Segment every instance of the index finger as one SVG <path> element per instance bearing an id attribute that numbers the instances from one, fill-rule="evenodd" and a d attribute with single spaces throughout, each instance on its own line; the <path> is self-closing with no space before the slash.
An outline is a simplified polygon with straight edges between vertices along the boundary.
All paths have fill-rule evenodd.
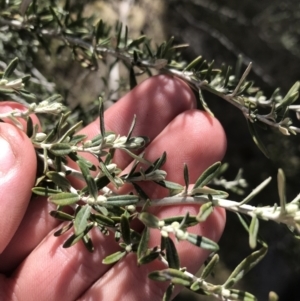
<path id="1" fill-rule="evenodd" d="M 196 102 L 195 97 L 188 85 L 179 79 L 164 75 L 160 75 L 147 79 L 122 98 L 104 113 L 104 119 L 106 130 L 112 131 L 120 135 L 127 135 L 135 114 L 137 117 L 135 127 L 132 134 L 134 136 L 146 136 L 152 141 L 176 116 L 185 111 L 196 107 Z M 79 132 L 85 134 L 90 139 L 100 133 L 99 120 L 97 119 L 89 125 Z M 114 156 L 114 162 L 121 168 L 126 167 L 132 159 L 125 153 L 117 150 Z M 97 165 L 97 160 L 90 155 L 84 156 Z"/>

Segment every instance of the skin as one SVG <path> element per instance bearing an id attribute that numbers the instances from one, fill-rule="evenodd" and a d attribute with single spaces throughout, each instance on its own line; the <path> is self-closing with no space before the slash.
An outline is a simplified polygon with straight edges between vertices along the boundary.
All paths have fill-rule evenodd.
<path id="1" fill-rule="evenodd" d="M 31 300 L 64 300 L 68 301 L 79 300 L 161 300 L 164 290 L 168 284 L 149 280 L 147 275 L 150 271 L 165 268 L 161 262 L 156 261 L 150 264 L 137 267 L 135 254 L 130 254 L 114 265 L 103 265 L 101 262 L 104 257 L 119 249 L 111 234 L 107 238 L 97 231 L 91 231 L 95 249 L 93 255 L 87 251 L 81 242 L 70 248 L 64 249 L 60 246 L 69 237 L 70 232 L 56 239 L 52 234 L 62 226 L 59 221 L 49 216 L 48 212 L 55 207 L 44 200 L 44 198 L 31 196 L 31 189 L 34 184 L 36 173 L 36 157 L 30 141 L 25 134 L 7 121 L 0 124 L 0 230 L 0 300 Z M 223 157 L 226 147 L 226 138 L 222 127 L 216 119 L 203 112 L 195 110 L 195 98 L 188 86 L 178 79 L 160 75 L 147 80 L 138 86 L 105 112 L 106 128 L 126 136 L 134 114 L 138 116 L 133 135 L 147 135 L 151 140 L 145 151 L 145 157 L 150 160 L 156 160 L 165 150 L 168 156 L 164 168 L 168 174 L 167 179 L 183 184 L 183 163 L 189 166 L 190 182 L 193 183 L 206 168 Z M 182 266 L 186 266 L 189 272 L 195 273 L 207 258 L 208 252 L 184 242 L 176 243 Z M 190 231 L 217 241 L 221 236 L 225 222 L 225 212 L 216 208 L 207 221 L 190 229 Z M 159 218 L 175 215 L 183 215 L 188 211 L 192 214 L 198 214 L 199 206 L 172 206 L 153 210 Z M 164 197 L 167 191 L 153 183 L 142 186 L 152 198 Z M 132 160 L 125 154 L 118 151 L 114 160 L 123 170 L 128 170 Z M 81 131 L 91 137 L 99 133 L 99 123 L 96 121 Z M 19 105 L 12 103 L 1 103 L 0 114 L 13 108 L 22 109 Z M 160 234 L 154 229 L 150 241 L 151 247 L 159 244 Z M 129 192 L 131 187 L 123 187 L 121 193 Z M 137 225 L 137 230 L 142 230 L 141 225 Z M 81 183 L 73 182 L 78 188 Z M 180 292 L 178 287 L 175 293 Z"/>

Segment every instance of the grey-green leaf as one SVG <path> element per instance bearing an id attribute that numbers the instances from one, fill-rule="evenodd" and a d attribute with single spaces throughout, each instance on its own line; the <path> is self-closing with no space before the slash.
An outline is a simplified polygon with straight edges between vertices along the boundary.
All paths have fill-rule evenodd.
<path id="1" fill-rule="evenodd" d="M 249 271 L 259 262 L 260 262 L 262 258 L 266 255 L 268 249 L 266 245 L 262 245 L 264 246 L 259 250 L 254 252 L 244 259 L 235 269 L 231 274 L 227 280 L 224 285 L 225 288 L 229 288 L 233 286 L 236 283 Z"/>
<path id="2" fill-rule="evenodd" d="M 95 213 L 91 214 L 90 219 L 101 225 L 108 227 L 114 227 L 115 225 L 115 224 L 114 220 L 102 214 L 96 213 L 98 214 Z"/>
<path id="3" fill-rule="evenodd" d="M 148 248 L 148 244 L 150 237 L 150 232 L 148 227 L 145 227 L 142 234 L 138 247 L 137 252 L 137 258 L 138 260 L 143 257 L 146 253 Z"/>
<path id="4" fill-rule="evenodd" d="M 64 242 L 63 247 L 64 248 L 68 248 L 74 245 L 82 239 L 84 235 L 84 232 L 80 233 L 79 235 L 73 234 Z"/>
<path id="5" fill-rule="evenodd" d="M 54 143 L 56 144 L 52 144 L 49 150 L 55 155 L 58 156 L 62 156 L 67 155 L 72 152 L 72 150 L 71 146 L 67 143 Z"/>
<path id="6" fill-rule="evenodd" d="M 56 210 L 57 211 L 52 211 L 51 210 L 50 215 L 53 217 L 60 220 L 65 221 L 72 221 L 74 217 L 73 216 L 62 211 Z"/>
<path id="7" fill-rule="evenodd" d="M 163 270 L 159 271 L 155 271 L 148 274 L 148 278 L 159 281 L 167 281 L 171 280 L 171 282 L 175 284 L 179 284 L 185 286 L 189 286 L 193 283 L 193 278 L 186 274 L 182 271 L 175 269 L 170 268 Z"/>
<path id="8" fill-rule="evenodd" d="M 126 251 L 118 251 L 108 256 L 102 260 L 102 263 L 105 264 L 111 264 L 116 262 L 123 258 L 126 254 Z"/>
<path id="9" fill-rule="evenodd" d="M 157 217 L 150 213 L 147 212 L 143 212 L 138 215 L 139 219 L 143 222 L 145 226 L 152 228 L 159 228 L 159 219 Z"/>
<path id="10" fill-rule="evenodd" d="M 36 195 L 47 196 L 55 195 L 56 194 L 61 193 L 61 191 L 53 189 L 51 189 L 47 187 L 34 187 L 33 189 L 32 187 L 32 192 L 36 194 Z"/>
<path id="11" fill-rule="evenodd" d="M 138 259 L 138 264 L 140 265 L 147 264 L 157 259 L 159 256 L 160 255 L 159 252 L 148 252 L 150 253 L 145 253 L 147 254 Z"/>
<path id="12" fill-rule="evenodd" d="M 188 167 L 186 163 L 184 163 L 184 178 L 186 189 L 187 191 L 189 184 L 189 174 Z"/>
<path id="13" fill-rule="evenodd" d="M 107 198 L 107 203 L 108 205 L 119 206 L 123 206 L 132 205 L 136 204 L 139 200 L 139 197 L 135 195 L 121 195 L 117 196 L 112 196 Z"/>
<path id="14" fill-rule="evenodd" d="M 217 162 L 215 163 L 205 170 L 197 180 L 193 188 L 193 189 L 207 185 L 217 174 L 219 169 L 221 165 L 221 162 Z"/>
<path id="15" fill-rule="evenodd" d="M 15 58 L 11 61 L 10 62 L 6 68 L 2 77 L 4 79 L 9 78 L 16 68 L 18 64 L 19 60 L 18 58 Z"/>
<path id="16" fill-rule="evenodd" d="M 257 299 L 254 295 L 250 294 L 250 293 L 235 289 L 231 289 L 230 292 L 229 298 L 230 300 L 243 301 L 256 301 Z"/>
<path id="17" fill-rule="evenodd" d="M 210 215 L 213 211 L 213 206 L 212 202 L 207 202 L 200 207 L 199 212 L 196 218 L 199 222 L 204 222 Z"/>
<path id="18" fill-rule="evenodd" d="M 257 237 L 259 226 L 259 221 L 256 215 L 255 214 L 252 218 L 249 228 L 249 244 L 252 249 L 256 248 L 257 241 Z"/>
<path id="19" fill-rule="evenodd" d="M 121 221 L 120 223 L 121 227 L 121 231 L 123 240 L 127 246 L 131 244 L 130 227 L 129 221 L 127 217 L 123 214 L 121 217 Z"/>
<path id="20" fill-rule="evenodd" d="M 286 95 L 281 102 L 276 105 L 276 110 L 280 109 L 278 108 L 286 107 L 290 105 L 295 102 L 298 98 L 299 94 L 300 82 L 298 81 L 292 86 Z"/>
<path id="21" fill-rule="evenodd" d="M 181 268 L 180 267 L 180 262 L 177 250 L 172 239 L 168 237 L 165 238 L 166 253 L 166 257 L 170 268 L 177 269 Z"/>
<path id="22" fill-rule="evenodd" d="M 48 198 L 49 201 L 57 205 L 63 206 L 70 205 L 74 204 L 80 200 L 80 196 L 78 194 L 72 193 L 62 192 L 64 193 L 60 193 L 52 195 Z"/>
<path id="23" fill-rule="evenodd" d="M 94 250 L 94 248 L 91 237 L 90 238 L 89 234 L 87 234 L 83 236 L 82 240 L 87 250 L 92 253 Z"/>
<path id="24" fill-rule="evenodd" d="M 268 159 L 269 157 L 269 156 L 266 148 L 260 138 L 257 132 L 256 128 L 254 124 L 248 120 L 247 120 L 249 131 L 251 135 L 254 142 L 257 146 Z"/>
<path id="25" fill-rule="evenodd" d="M 54 236 L 57 237 L 65 233 L 72 228 L 73 224 L 73 222 L 71 222 L 61 228 L 55 232 L 54 231 Z"/>
<path id="26" fill-rule="evenodd" d="M 177 183 L 165 180 L 160 180 L 162 181 L 154 181 L 158 184 L 166 188 L 173 190 L 178 190 L 182 191 L 184 188 L 183 186 Z"/>
<path id="27" fill-rule="evenodd" d="M 279 168 L 277 177 L 278 187 L 278 194 L 279 194 L 281 214 L 284 214 L 286 211 L 286 190 L 285 177 L 284 173 L 282 169 L 280 169 Z"/>
<path id="28" fill-rule="evenodd" d="M 203 236 L 200 236 L 195 234 L 189 233 L 186 240 L 193 244 L 204 249 L 212 251 L 216 251 L 215 252 L 219 250 L 219 247 L 217 243 Z"/>
<path id="29" fill-rule="evenodd" d="M 174 290 L 174 286 L 175 288 L 174 284 L 170 284 L 167 289 L 165 293 L 164 292 L 163 300 L 161 301 L 170 301 Z"/>
<path id="30" fill-rule="evenodd" d="M 68 180 L 63 176 L 57 172 L 53 171 L 47 172 L 46 176 L 50 179 L 57 185 L 62 189 L 67 190 L 69 189 L 71 185 L 70 184 Z"/>
<path id="31" fill-rule="evenodd" d="M 90 216 L 91 210 L 91 206 L 89 205 L 85 205 L 81 207 L 77 213 L 75 218 L 74 225 L 75 234 L 78 235 L 86 230 L 88 224 L 88 220 Z"/>
<path id="32" fill-rule="evenodd" d="M 218 262 L 219 261 L 219 257 L 218 254 L 214 254 L 214 255 L 207 265 L 206 265 L 201 274 L 201 278 L 204 279 L 205 279 L 212 273 L 214 268 Z"/>

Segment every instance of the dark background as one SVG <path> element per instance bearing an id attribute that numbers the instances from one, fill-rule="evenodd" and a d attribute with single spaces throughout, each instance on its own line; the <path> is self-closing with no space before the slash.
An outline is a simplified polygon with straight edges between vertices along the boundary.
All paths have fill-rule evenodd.
<path id="1" fill-rule="evenodd" d="M 250 61 L 254 64 L 250 77 L 269 97 L 276 87 L 281 87 L 284 94 L 300 77 L 299 37 L 300 33 L 300 4 L 296 1 L 250 1 L 246 0 L 234 1 L 184 1 L 174 0 L 169 3 L 164 15 L 167 36 L 174 35 L 180 43 L 187 42 L 191 47 L 183 54 L 188 61 L 201 54 L 209 61 L 215 60 L 216 66 L 220 66 L 224 62 L 234 66 L 238 55 L 242 54 L 244 58 L 244 70 Z M 282 168 L 286 174 L 288 200 L 294 198 L 299 192 L 299 137 L 285 137 L 270 130 L 260 133 L 270 155 L 270 159 L 266 158 L 257 148 L 250 137 L 244 117 L 235 109 L 221 99 L 208 95 L 204 95 L 210 107 L 225 128 L 228 140 L 228 151 L 223 161 L 230 163 L 230 168 L 225 177 L 232 180 L 241 166 L 250 188 L 254 188 L 268 176 L 274 177 L 272 183 L 258 196 L 253 201 L 254 205 L 272 205 L 278 201 L 276 178 L 278 168 Z M 293 301 L 300 300 L 300 293 L 298 286 L 300 282 L 299 257 L 299 241 L 295 239 L 284 226 L 269 222 L 260 222 L 261 235 L 269 245 L 269 251 L 265 259 L 246 276 L 240 284 L 240 288 L 248 291 L 257 296 L 259 300 L 268 300 L 268 291 L 276 291 L 282 301 Z M 225 231 L 220 243 L 220 255 L 222 263 L 219 274 L 224 277 L 245 257 L 250 253 L 247 236 L 234 214 L 228 213 L 228 219 Z M 182 294 L 176 300 L 193 300 L 191 295 Z M 205 296 L 194 300 L 208 300 Z M 239 196 L 231 195 L 236 200 Z"/>

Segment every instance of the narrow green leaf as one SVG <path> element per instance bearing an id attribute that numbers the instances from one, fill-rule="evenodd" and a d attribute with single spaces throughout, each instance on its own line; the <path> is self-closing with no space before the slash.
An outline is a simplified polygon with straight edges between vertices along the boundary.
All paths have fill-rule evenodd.
<path id="1" fill-rule="evenodd" d="M 96 40 L 97 45 L 100 41 L 103 35 L 104 31 L 104 25 L 102 19 L 100 19 L 100 20 L 96 25 L 96 35 L 95 33 Z"/>
<path id="2" fill-rule="evenodd" d="M 62 211 L 57 210 L 55 211 L 50 211 L 50 215 L 55 218 L 63 221 L 71 221 L 75 218 L 73 216 Z"/>
<path id="3" fill-rule="evenodd" d="M 122 31 L 123 24 L 121 23 L 120 23 L 117 35 L 116 46 L 117 50 L 118 49 L 120 44 Z"/>
<path id="4" fill-rule="evenodd" d="M 198 109 L 201 109 L 201 105 L 202 106 L 204 110 L 212 116 L 214 116 L 213 112 L 210 110 L 206 102 L 202 93 L 201 89 L 199 89 L 199 99 L 198 97 L 200 104 L 200 106 L 198 103 Z"/>
<path id="5" fill-rule="evenodd" d="M 88 189 L 90 195 L 94 197 L 95 201 L 97 199 L 98 195 L 98 190 L 97 185 L 93 177 L 89 175 L 88 175 L 86 179 L 86 181 Z"/>
<path id="6" fill-rule="evenodd" d="M 62 156 L 67 155 L 72 152 L 72 150 L 71 146 L 67 143 L 53 143 L 49 149 L 50 152 L 57 156 Z"/>
<path id="7" fill-rule="evenodd" d="M 145 255 L 148 248 L 148 244 L 150 237 L 150 232 L 148 227 L 145 227 L 143 231 L 143 233 L 138 246 L 137 253 L 137 259 L 138 261 Z"/>
<path id="8" fill-rule="evenodd" d="M 176 216 L 172 217 L 163 219 L 165 225 L 170 225 L 174 222 L 178 222 L 180 225 L 185 219 L 184 223 L 186 227 L 191 227 L 197 224 L 198 224 L 198 222 L 196 218 L 196 216 L 187 216 L 189 217 L 183 216 Z"/>
<path id="9" fill-rule="evenodd" d="M 172 239 L 168 237 L 167 236 L 165 240 L 166 252 L 166 257 L 170 268 L 177 269 L 181 268 L 180 267 L 180 260 L 178 255 L 177 250 Z"/>
<path id="10" fill-rule="evenodd" d="M 130 81 L 130 90 L 134 89 L 137 85 L 137 82 L 135 74 L 134 69 L 132 66 L 130 69 L 130 73 L 129 77 Z"/>
<path id="11" fill-rule="evenodd" d="M 186 71 L 188 71 L 192 69 L 195 69 L 197 65 L 199 65 L 202 60 L 203 60 L 202 56 L 199 56 L 196 58 L 184 68 L 183 72 Z"/>
<path id="12" fill-rule="evenodd" d="M 114 186 L 117 188 L 120 186 L 115 180 L 114 177 L 115 176 L 111 174 L 104 163 L 100 161 L 99 164 L 102 171 Z"/>
<path id="13" fill-rule="evenodd" d="M 49 6 L 50 11 L 54 19 L 54 21 L 55 19 L 60 28 L 63 28 L 63 25 L 60 20 L 57 14 L 57 13 L 52 6 Z"/>
<path id="14" fill-rule="evenodd" d="M 130 128 L 128 132 L 126 142 L 124 143 L 128 143 L 130 139 L 134 128 L 136 123 L 136 115 L 135 113 L 130 127 Z"/>
<path id="15" fill-rule="evenodd" d="M 257 241 L 257 237 L 259 226 L 259 221 L 256 215 L 255 214 L 252 218 L 249 229 L 249 244 L 252 249 L 256 248 Z"/>
<path id="16" fill-rule="evenodd" d="M 155 183 L 156 183 L 163 187 L 173 190 L 177 190 L 181 191 L 185 188 L 183 186 L 177 183 L 165 180 L 160 180 L 162 181 L 155 181 Z"/>
<path id="17" fill-rule="evenodd" d="M 187 191 L 189 184 L 190 180 L 189 182 L 189 176 L 188 167 L 186 163 L 184 163 L 184 178 L 186 190 Z"/>
<path id="18" fill-rule="evenodd" d="M 247 223 L 243 217 L 238 213 L 236 213 L 236 214 L 238 218 L 245 230 L 249 233 L 249 227 Z"/>
<path id="19" fill-rule="evenodd" d="M 270 177 L 265 180 L 259 185 L 245 198 L 240 202 L 238 206 L 240 206 L 247 203 L 251 200 L 261 191 L 269 184 L 272 178 Z"/>
<path id="20" fill-rule="evenodd" d="M 165 275 L 160 272 L 162 271 L 154 271 L 148 274 L 148 278 L 152 279 L 150 280 L 161 281 L 166 281 L 170 279 Z"/>
<path id="21" fill-rule="evenodd" d="M 200 278 L 202 279 L 206 279 L 213 271 L 215 267 L 219 261 L 219 257 L 218 254 L 214 254 L 214 255 L 207 265 L 206 265 L 201 274 Z"/>
<path id="22" fill-rule="evenodd" d="M 142 265 L 147 264 L 157 259 L 160 255 L 160 253 L 158 252 L 149 252 L 148 254 L 148 251 L 145 255 L 138 259 L 138 265 Z"/>
<path id="23" fill-rule="evenodd" d="M 127 47 L 128 37 L 128 27 L 126 24 L 125 28 L 124 41 L 124 47 L 126 48 Z"/>
<path id="24" fill-rule="evenodd" d="M 278 191 L 280 202 L 280 208 L 281 214 L 284 214 L 286 211 L 286 188 L 285 177 L 284 173 L 282 169 L 280 169 L 279 168 L 277 177 L 278 187 Z"/>
<path id="25" fill-rule="evenodd" d="M 12 74 L 16 68 L 18 64 L 19 60 L 17 57 L 15 58 L 11 61 L 10 62 L 6 68 L 3 74 L 2 78 L 5 79 L 9 78 Z"/>
<path id="26" fill-rule="evenodd" d="M 98 224 L 108 227 L 114 227 L 115 225 L 115 224 L 114 220 L 102 214 L 97 213 L 92 213 L 90 216 L 90 220 L 91 220 L 97 223 Z"/>
<path id="27" fill-rule="evenodd" d="M 99 97 L 99 114 L 100 130 L 102 136 L 102 140 L 105 136 L 105 131 L 104 114 L 104 107 L 103 98 L 101 97 Z"/>
<path id="28" fill-rule="evenodd" d="M 80 142 L 83 142 L 87 137 L 87 135 L 82 134 L 80 135 L 76 135 L 72 136 L 71 141 L 70 139 L 70 144 L 76 145 Z"/>
<path id="29" fill-rule="evenodd" d="M 83 236 L 82 240 L 86 248 L 89 252 L 93 253 L 94 249 L 94 244 L 93 246 L 92 240 L 89 235 L 90 234 L 87 234 Z"/>
<path id="30" fill-rule="evenodd" d="M 85 161 L 84 161 L 80 159 L 76 161 L 82 173 L 82 174 L 85 179 L 90 175 L 89 168 Z"/>
<path id="31" fill-rule="evenodd" d="M 82 127 L 83 121 L 79 121 L 66 131 L 63 136 L 59 139 L 59 142 L 63 142 L 62 143 L 67 139 L 69 139 Z M 80 135 L 81 137 L 83 136 L 85 139 L 86 135 L 81 135 Z"/>
<path id="32" fill-rule="evenodd" d="M 217 243 L 203 236 L 199 236 L 195 234 L 189 233 L 188 233 L 186 240 L 195 245 L 204 249 L 216 252 L 217 251 L 219 250 L 219 247 Z"/>
<path id="33" fill-rule="evenodd" d="M 269 156 L 266 148 L 262 142 L 257 132 L 256 128 L 254 124 L 248 120 L 247 119 L 248 128 L 254 142 L 257 146 L 268 159 L 269 157 Z"/>
<path id="34" fill-rule="evenodd" d="M 60 193 L 52 195 L 48 198 L 49 201 L 57 205 L 63 206 L 70 205 L 74 204 L 80 200 L 80 196 L 78 194 L 72 193 L 62 192 L 64 193 Z"/>
<path id="35" fill-rule="evenodd" d="M 91 210 L 91 206 L 89 205 L 85 205 L 80 208 L 75 217 L 74 226 L 75 235 L 78 235 L 85 231 L 88 225 L 88 221 L 90 216 Z"/>
<path id="36" fill-rule="evenodd" d="M 61 228 L 55 232 L 54 231 L 54 236 L 57 237 L 65 233 L 72 228 L 73 224 L 73 222 L 71 222 Z"/>
<path id="37" fill-rule="evenodd" d="M 160 281 L 167 281 L 171 280 L 171 282 L 175 284 L 179 284 L 185 286 L 190 286 L 193 282 L 193 278 L 181 271 L 176 269 L 169 268 L 164 270 L 159 271 L 155 271 L 148 274 L 148 277 L 153 280 Z"/>
<path id="38" fill-rule="evenodd" d="M 145 200 L 149 200 L 150 198 L 148 196 L 141 187 L 134 182 L 131 182 L 131 183 L 134 187 L 137 193 L 141 199 Z"/>
<path id="39" fill-rule="evenodd" d="M 202 187 L 206 185 L 216 176 L 221 165 L 221 162 L 217 162 L 215 163 L 205 170 L 197 180 L 193 188 L 194 189 L 200 187 Z"/>
<path id="40" fill-rule="evenodd" d="M 66 178 L 57 172 L 53 171 L 51 171 L 46 173 L 46 176 L 50 179 L 57 185 L 62 189 L 65 190 L 69 190 L 70 186 L 71 186 L 67 178 Z"/>
<path id="41" fill-rule="evenodd" d="M 220 190 L 216 190 L 208 187 L 199 187 L 197 188 L 193 188 L 190 193 L 192 194 L 190 195 L 199 195 L 201 194 L 214 196 L 216 198 L 227 198 L 229 194 L 225 191 Z"/>
<path id="42" fill-rule="evenodd" d="M 84 232 L 81 232 L 79 235 L 73 234 L 64 242 L 63 247 L 64 248 L 68 248 L 74 245 L 82 239 L 84 235 Z"/>
<path id="43" fill-rule="evenodd" d="M 157 217 L 150 213 L 146 212 L 143 212 L 139 214 L 138 218 L 143 222 L 145 226 L 152 228 L 159 228 L 159 219 Z"/>
<path id="44" fill-rule="evenodd" d="M 150 168 L 148 169 L 153 168 L 153 170 L 157 170 L 161 168 L 165 163 L 167 158 L 167 153 L 164 151 L 160 158 L 155 161 L 153 165 L 153 167 L 148 167 Z M 148 172 L 148 171 L 149 170 L 145 171 Z M 150 173 L 150 170 L 149 171 Z"/>
<path id="45" fill-rule="evenodd" d="M 128 49 L 135 47 L 137 47 L 145 41 L 146 37 L 147 36 L 143 35 L 138 38 L 134 40 L 130 43 L 128 44 L 127 48 L 130 48 Z"/>
<path id="46" fill-rule="evenodd" d="M 107 203 L 108 205 L 119 206 L 123 206 L 132 205 L 136 204 L 139 200 L 139 197 L 135 195 L 121 195 L 117 196 L 112 196 L 107 198 Z"/>
<path id="47" fill-rule="evenodd" d="M 201 284 L 203 283 L 197 280 L 195 282 L 194 281 L 190 287 L 190 290 L 196 293 L 204 295 L 208 295 L 207 294 L 202 288 L 203 285 Z"/>
<path id="48" fill-rule="evenodd" d="M 36 195 L 47 196 L 55 195 L 56 194 L 61 193 L 61 191 L 53 189 L 51 189 L 47 187 L 34 187 L 33 189 L 32 187 L 32 192 L 36 194 Z"/>
<path id="49" fill-rule="evenodd" d="M 128 218 L 123 214 L 121 217 L 121 224 L 120 222 L 121 227 L 121 231 L 123 240 L 126 245 L 130 245 L 131 243 L 130 226 Z"/>
<path id="50" fill-rule="evenodd" d="M 233 286 L 236 283 L 259 262 L 263 259 L 262 258 L 266 255 L 268 249 L 266 245 L 263 245 L 263 247 L 257 251 L 255 251 L 243 260 L 235 269 L 231 274 L 223 286 L 225 287 L 223 288 L 229 288 Z"/>
<path id="51" fill-rule="evenodd" d="M 207 202 L 200 207 L 199 212 L 196 218 L 198 220 L 196 221 L 202 222 L 206 221 L 206 220 L 210 215 L 213 211 L 213 206 L 212 202 Z"/>
<path id="52" fill-rule="evenodd" d="M 126 251 L 119 251 L 117 252 L 112 254 L 103 259 L 102 262 L 104 264 L 111 264 L 116 262 L 123 258 L 126 254 Z"/>
<path id="53" fill-rule="evenodd" d="M 245 301 L 255 301 L 258 299 L 255 296 L 247 292 L 242 291 L 235 289 L 230 289 L 230 293 L 228 297 L 229 297 L 230 300 Z"/>
<path id="54" fill-rule="evenodd" d="M 175 287 L 174 284 L 170 284 L 167 289 L 165 293 L 164 294 L 162 301 L 171 301 L 172 293 L 173 295 L 174 287 Z"/>
<path id="55" fill-rule="evenodd" d="M 298 99 L 299 95 L 300 82 L 298 81 L 292 86 L 286 95 L 282 100 L 280 103 L 276 104 L 276 110 L 284 108 L 290 105 L 296 101 Z"/>
<path id="56" fill-rule="evenodd" d="M 34 132 L 34 128 L 32 119 L 29 115 L 27 118 L 27 120 L 26 133 L 29 138 L 31 138 Z"/>

